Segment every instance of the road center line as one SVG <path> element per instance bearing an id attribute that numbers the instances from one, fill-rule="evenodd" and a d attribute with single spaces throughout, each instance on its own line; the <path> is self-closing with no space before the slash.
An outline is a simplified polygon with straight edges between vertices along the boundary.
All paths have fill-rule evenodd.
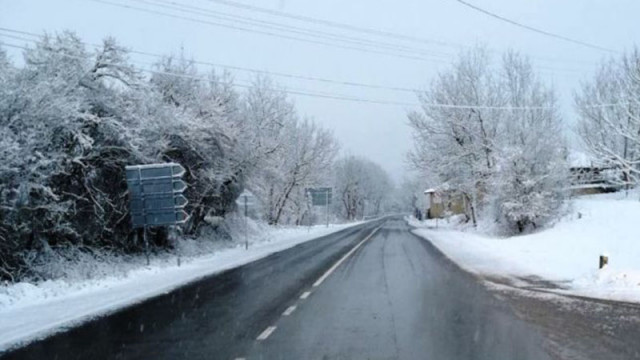
<path id="1" fill-rule="evenodd" d="M 371 232 L 368 236 L 359 243 L 340 259 L 329 269 L 313 284 L 313 287 L 316 287 L 322 284 L 322 282 L 336 270 L 346 259 L 350 256 L 361 246 L 375 234 L 380 228 L 380 226 Z"/>
<path id="2" fill-rule="evenodd" d="M 257 338 L 258 341 L 263 341 L 267 339 L 276 329 L 278 327 L 274 326 L 270 326 L 266 328 Z"/>
<path id="3" fill-rule="evenodd" d="M 379 227 L 373 230 L 366 238 L 361 241 L 353 248 L 346 254 L 341 258 L 328 270 L 313 284 L 313 287 L 317 287 L 329 276 L 350 256 L 360 247 L 376 233 L 380 229 L 380 225 Z M 269 326 L 257 337 L 256 341 L 264 341 L 276 330 L 277 326 Z M 282 316 L 289 316 L 296 309 L 295 305 L 289 307 L 283 312 Z M 300 299 L 306 299 L 310 296 L 311 292 L 309 291 L 305 291 L 300 295 Z"/>
<path id="4" fill-rule="evenodd" d="M 289 307 L 284 311 L 282 315 L 284 316 L 288 316 L 295 311 L 296 307 L 295 305 Z"/>

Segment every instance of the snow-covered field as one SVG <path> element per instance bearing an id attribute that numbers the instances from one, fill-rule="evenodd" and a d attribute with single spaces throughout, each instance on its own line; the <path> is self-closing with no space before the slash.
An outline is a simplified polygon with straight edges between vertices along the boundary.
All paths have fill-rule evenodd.
<path id="1" fill-rule="evenodd" d="M 550 228 L 536 233 L 518 237 L 500 238 L 479 234 L 468 228 L 462 229 L 452 223 L 440 220 L 437 230 L 433 221 L 421 222 L 410 220 L 411 224 L 418 227 L 413 233 L 428 239 L 454 261 L 467 270 L 478 274 L 509 278 L 516 284 L 525 284 L 520 278 L 535 276 L 555 282 L 563 288 L 554 291 L 615 300 L 640 302 L 640 203 L 637 192 L 626 199 L 624 193 L 608 194 L 578 197 L 573 202 L 571 212 Z M 609 265 L 598 271 L 598 259 L 601 254 L 609 255 Z"/>
<path id="2" fill-rule="evenodd" d="M 356 225 L 361 223 L 350 223 L 339 225 L 272 229 L 258 236 L 252 236 L 251 245 L 247 251 L 242 244 L 234 248 L 225 249 L 210 255 L 183 260 L 182 264 L 178 267 L 176 262 L 156 261 L 147 266 L 130 271 L 124 275 L 79 281 L 56 280 L 43 282 L 35 285 L 23 283 L 0 287 L 0 352 L 17 344 L 38 338 L 59 330 L 73 326 L 92 318 L 170 291 L 180 286 L 206 276 L 252 262 L 304 242 Z"/>

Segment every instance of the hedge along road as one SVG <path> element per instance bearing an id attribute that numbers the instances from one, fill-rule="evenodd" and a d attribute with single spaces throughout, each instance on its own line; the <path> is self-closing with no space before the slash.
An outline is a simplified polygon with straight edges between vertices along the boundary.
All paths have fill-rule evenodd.
<path id="1" fill-rule="evenodd" d="M 38 342 L 4 355 L 8 359 L 238 359 L 398 358 L 403 359 L 549 359 L 542 346 L 543 339 L 536 329 L 516 317 L 507 305 L 487 292 L 473 277 L 459 270 L 427 242 L 412 235 L 407 225 L 399 218 L 371 222 L 305 243 L 255 262 L 216 275 Z"/>

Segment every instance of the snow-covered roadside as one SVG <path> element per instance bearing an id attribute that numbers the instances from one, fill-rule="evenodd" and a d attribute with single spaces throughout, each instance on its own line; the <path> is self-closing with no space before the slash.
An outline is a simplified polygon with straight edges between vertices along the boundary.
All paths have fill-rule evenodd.
<path id="1" fill-rule="evenodd" d="M 441 221 L 437 230 L 433 221 L 421 222 L 410 220 L 410 224 L 418 228 L 414 233 L 429 240 L 455 262 L 467 270 L 478 274 L 509 278 L 516 284 L 524 284 L 520 279 L 534 276 L 557 283 L 563 288 L 552 291 L 613 300 L 640 302 L 640 204 L 636 194 L 625 199 L 622 193 L 581 197 L 574 200 L 572 213 L 566 216 L 551 228 L 529 235 L 506 238 L 499 238 L 478 234 L 469 229 L 456 229 L 455 225 Z M 602 254 L 609 255 L 609 265 L 598 271 L 598 257 Z"/>
<path id="2" fill-rule="evenodd" d="M 0 288 L 0 352 L 18 344 L 44 336 L 87 320 L 166 292 L 203 277 L 252 262 L 310 240 L 357 225 L 363 222 L 338 225 L 274 229 L 264 236 L 266 241 L 254 241 L 247 251 L 241 246 L 225 250 L 206 256 L 202 256 L 183 263 L 181 266 L 164 264 L 142 268 L 130 272 L 124 277 L 114 277 L 72 282 L 61 280 L 49 281 L 36 285 L 21 283 Z"/>

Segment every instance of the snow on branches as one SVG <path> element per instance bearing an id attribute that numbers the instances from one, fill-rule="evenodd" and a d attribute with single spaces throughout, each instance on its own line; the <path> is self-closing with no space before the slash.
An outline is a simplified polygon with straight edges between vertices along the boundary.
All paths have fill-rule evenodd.
<path id="1" fill-rule="evenodd" d="M 0 154 L 3 160 L 0 166 L 0 278 L 17 279 L 26 276 L 47 276 L 33 272 L 33 264 L 62 248 L 87 249 L 100 247 L 120 251 L 135 251 L 139 249 L 129 222 L 124 167 L 129 164 L 176 161 L 188 169 L 184 179 L 189 183 L 187 211 L 192 215 L 184 230 L 187 235 L 197 235 L 211 217 L 220 217 L 235 209 L 235 201 L 245 187 L 251 188 L 268 207 L 266 218 L 270 223 L 299 222 L 305 214 L 304 188 L 326 184 L 338 146 L 332 133 L 309 120 L 301 119 L 285 93 L 276 89 L 267 78 L 258 78 L 246 93 L 236 91 L 229 73 L 203 75 L 193 62 L 181 55 L 162 58 L 149 75 L 131 64 L 127 50 L 110 37 L 94 49 L 89 49 L 71 31 L 47 36 L 24 52 L 24 67 L 13 66 L 0 46 Z M 165 232 L 155 230 L 151 240 L 158 246 L 167 245 Z"/>
<path id="2" fill-rule="evenodd" d="M 477 48 L 462 55 L 450 70 L 439 75 L 428 90 L 418 96 L 423 106 L 422 111 L 408 114 L 414 133 L 414 149 L 408 156 L 414 168 L 433 175 L 443 184 L 462 193 L 465 198 L 467 216 L 475 225 L 480 210 L 489 215 L 508 232 L 520 232 L 543 225 L 557 213 L 563 197 L 563 190 L 567 175 L 565 147 L 554 92 L 537 79 L 528 59 L 512 51 L 503 55 L 502 68 L 493 68 L 487 51 L 483 48 Z M 433 103 L 452 105 L 449 107 L 433 107 Z"/>
<path id="3" fill-rule="evenodd" d="M 579 117 L 577 130 L 584 145 L 595 161 L 595 166 L 618 175 L 608 177 L 608 181 L 628 188 L 640 184 L 640 53 L 636 49 L 615 60 L 610 60 L 602 64 L 591 81 L 585 83 L 575 97 L 575 102 Z M 617 106 L 592 106 L 593 103 L 600 104 L 617 104 Z"/>

